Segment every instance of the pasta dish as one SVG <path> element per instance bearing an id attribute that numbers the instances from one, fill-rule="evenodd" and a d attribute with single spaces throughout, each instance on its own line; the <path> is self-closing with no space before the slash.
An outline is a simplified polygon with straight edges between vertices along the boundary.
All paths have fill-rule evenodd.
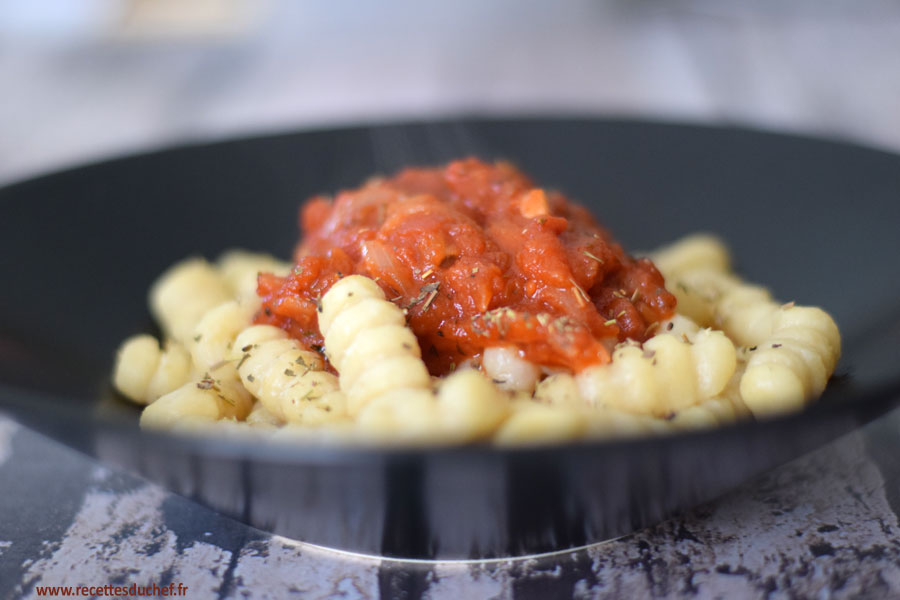
<path id="1" fill-rule="evenodd" d="M 727 246 L 710 234 L 695 234 L 640 258 L 629 255 L 586 209 L 556 192 L 539 187 L 513 165 L 468 158 L 437 168 L 407 168 L 392 176 L 372 178 L 357 189 L 311 198 L 300 210 L 301 239 L 291 263 L 248 251 L 228 251 L 214 262 L 192 257 L 172 266 L 150 289 L 149 305 L 163 336 L 137 335 L 122 343 L 113 376 L 118 391 L 143 407 L 141 427 L 213 434 L 247 433 L 277 440 L 393 444 L 439 444 L 487 441 L 499 444 L 531 444 L 590 438 L 638 436 L 717 426 L 741 419 L 759 419 L 799 410 L 822 393 L 840 355 L 840 335 L 832 318 L 820 308 L 776 302 L 765 288 L 744 281 L 732 271 Z"/>

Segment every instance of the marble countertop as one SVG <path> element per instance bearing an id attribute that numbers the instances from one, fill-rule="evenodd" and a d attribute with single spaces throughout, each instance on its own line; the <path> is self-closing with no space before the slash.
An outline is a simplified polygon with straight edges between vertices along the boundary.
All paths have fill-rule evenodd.
<path id="1" fill-rule="evenodd" d="M 517 598 L 739 598 L 900 598 L 900 459 L 900 410 L 773 471 L 712 502 L 651 528 L 606 543 L 534 558 L 477 562 L 405 562 L 350 555 L 267 534 L 224 517 L 129 474 L 111 470 L 6 419 L 0 423 L 0 544 L 0 598 L 37 598 L 37 586 L 184 584 L 191 598 Z"/>

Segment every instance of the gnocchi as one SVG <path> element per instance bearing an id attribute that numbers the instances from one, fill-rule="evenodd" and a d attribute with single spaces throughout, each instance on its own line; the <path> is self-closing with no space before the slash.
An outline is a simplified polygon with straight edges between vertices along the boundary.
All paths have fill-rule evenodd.
<path id="1" fill-rule="evenodd" d="M 144 406 L 140 426 L 184 432 L 254 432 L 254 439 L 338 443 L 424 444 L 490 441 L 499 445 L 537 444 L 571 440 L 659 435 L 720 426 L 744 419 L 760 419 L 798 410 L 822 393 L 840 358 L 841 336 L 832 318 L 819 308 L 777 303 L 766 289 L 744 282 L 730 271 L 731 259 L 725 246 L 713 236 L 697 234 L 651 254 L 677 299 L 676 310 L 642 343 L 629 339 L 611 346 L 609 360 L 575 371 L 547 369 L 531 362 L 513 345 L 495 345 L 440 379 L 430 376 L 419 339 L 408 324 L 410 309 L 388 299 L 380 283 L 364 275 L 344 275 L 326 290 L 314 310 L 325 347 L 311 347 L 279 327 L 253 322 L 261 307 L 255 288 L 259 272 L 288 273 L 291 265 L 264 255 L 231 250 L 213 264 L 202 259 L 187 259 L 165 272 L 150 290 L 150 306 L 163 334 L 162 342 L 146 334 L 125 339 L 118 352 L 113 375 L 114 386 L 131 401 Z"/>

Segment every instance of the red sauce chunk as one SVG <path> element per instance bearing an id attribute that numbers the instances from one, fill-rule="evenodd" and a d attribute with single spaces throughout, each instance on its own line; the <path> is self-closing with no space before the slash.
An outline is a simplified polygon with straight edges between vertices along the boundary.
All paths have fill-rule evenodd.
<path id="1" fill-rule="evenodd" d="M 295 269 L 286 278 L 262 273 L 257 287 L 264 304 L 255 322 L 274 324 L 313 349 L 321 349 L 323 341 L 317 325 L 317 303 L 333 283 L 347 274 L 361 274 L 374 279 L 392 302 L 407 309 L 408 322 L 420 343 L 423 357 L 432 375 L 444 375 L 466 360 L 478 361 L 485 348 L 496 346 L 514 347 L 523 358 L 548 368 L 576 372 L 588 366 L 609 361 L 613 345 L 628 338 L 644 342 L 659 321 L 672 315 L 676 298 L 665 289 L 663 277 L 648 259 L 632 259 L 585 210 L 559 193 L 536 187 L 527 176 L 507 162 L 487 163 L 472 158 L 451 162 L 445 168 L 408 168 L 389 178 L 373 178 L 358 189 L 340 192 L 335 198 L 314 197 L 300 209 L 302 240 L 295 251 Z"/>

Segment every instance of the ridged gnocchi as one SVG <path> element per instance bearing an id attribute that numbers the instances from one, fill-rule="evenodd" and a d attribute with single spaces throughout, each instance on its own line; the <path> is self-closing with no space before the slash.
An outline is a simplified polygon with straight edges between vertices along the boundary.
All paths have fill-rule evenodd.
<path id="1" fill-rule="evenodd" d="M 150 310 L 166 336 L 182 343 L 187 343 L 197 323 L 212 308 L 233 299 L 231 291 L 219 271 L 202 258 L 192 258 L 178 263 L 167 270 L 151 288 L 149 296 Z"/>
<path id="2" fill-rule="evenodd" d="M 246 328 L 253 316 L 253 309 L 234 300 L 230 300 L 207 311 L 196 324 L 187 345 L 194 363 L 201 370 L 208 369 L 224 361 L 231 355 L 235 339 L 242 330 Z"/>
<path id="3" fill-rule="evenodd" d="M 242 303 L 248 303 L 255 307 L 260 303 L 257 294 L 257 278 L 260 273 L 271 273 L 282 276 L 287 274 L 292 268 L 292 264 L 276 259 L 268 254 L 256 253 L 241 250 L 230 250 L 223 253 L 217 260 L 217 267 L 226 284 L 229 288 L 233 297 Z"/>
<path id="4" fill-rule="evenodd" d="M 799 410 L 811 399 L 821 394 L 840 357 L 841 336 L 834 320 L 821 308 L 776 303 L 767 289 L 745 283 L 727 271 L 727 252 L 722 244 L 710 236 L 692 236 L 654 254 L 654 260 L 667 279 L 667 285 L 674 290 L 678 303 L 678 311 L 704 325 L 720 328 L 733 341 L 747 362 L 740 378 L 739 393 L 741 402 L 758 418 Z M 705 254 L 712 258 L 700 259 Z"/>
<path id="5" fill-rule="evenodd" d="M 114 370 L 113 383 L 119 391 L 133 401 L 140 404 L 148 404 L 179 387 L 190 379 L 192 371 L 191 355 L 179 342 L 169 341 L 162 349 L 155 337 L 148 335 L 137 335 L 126 340 L 119 349 Z"/>
<path id="6" fill-rule="evenodd" d="M 737 362 L 734 344 L 721 332 L 703 329 L 689 336 L 685 332 L 678 336 L 665 332 L 651 338 L 641 346 L 629 343 L 621 344 L 613 353 L 610 364 L 586 368 L 576 378 L 580 395 L 591 405 L 618 409 L 626 412 L 663 418 L 714 397 L 723 390 L 736 369 Z"/>
<path id="7" fill-rule="evenodd" d="M 748 349 L 747 366 L 740 383 L 741 398 L 756 416 L 776 415 L 801 409 L 808 400 L 821 394 L 840 356 L 840 336 L 836 325 L 827 313 L 815 307 L 783 306 L 774 314 L 771 333 L 763 342 Z"/>
<path id="8" fill-rule="evenodd" d="M 232 357 L 238 361 L 237 370 L 244 386 L 260 403 L 271 417 L 280 422 L 316 425 L 344 419 L 346 415 L 346 403 L 335 376 L 323 370 L 324 362 L 318 354 L 304 350 L 297 341 L 289 338 L 281 329 L 266 325 L 256 325 L 246 329 L 236 337 Z"/>
<path id="9" fill-rule="evenodd" d="M 321 297 L 315 310 L 324 348 L 307 347 L 280 328 L 253 322 L 261 309 L 256 290 L 259 272 L 287 273 L 292 266 L 269 256 L 239 251 L 226 252 L 213 264 L 201 259 L 184 260 L 164 273 L 150 291 L 150 307 L 164 334 L 162 344 L 149 334 L 130 337 L 119 349 L 112 381 L 122 394 L 144 407 L 141 426 L 187 432 L 225 431 L 236 436 L 251 430 L 260 439 L 325 443 L 435 444 L 489 441 L 501 445 L 553 443 L 568 440 L 664 435 L 797 411 L 823 391 L 840 358 L 841 338 L 834 320 L 822 309 L 777 303 L 766 289 L 743 281 L 731 272 L 729 252 L 717 238 L 706 234 L 689 237 L 652 255 L 677 300 L 676 312 L 642 343 L 627 340 L 610 349 L 611 361 L 571 372 L 542 368 L 525 360 L 515 345 L 496 345 L 442 378 L 431 377 L 424 363 L 418 339 L 407 323 L 407 310 L 387 299 L 380 283 L 359 274 L 340 277 Z"/>
<path id="10" fill-rule="evenodd" d="M 340 374 L 340 386 L 347 396 L 347 410 L 351 416 L 357 415 L 365 405 L 382 395 L 400 390 L 431 390 L 431 378 L 421 358 L 421 351 L 415 337 L 406 325 L 405 317 L 401 309 L 387 300 L 381 288 L 370 279 L 353 274 L 340 280 L 322 297 L 319 327 L 325 341 L 325 354 Z"/>
<path id="11" fill-rule="evenodd" d="M 233 363 L 227 363 L 204 374 L 200 380 L 187 383 L 152 402 L 142 412 L 140 423 L 142 427 L 153 429 L 169 429 L 185 417 L 217 420 L 222 419 L 234 419 L 243 420 L 249 413 L 252 407 L 252 397 L 237 379 Z"/>

